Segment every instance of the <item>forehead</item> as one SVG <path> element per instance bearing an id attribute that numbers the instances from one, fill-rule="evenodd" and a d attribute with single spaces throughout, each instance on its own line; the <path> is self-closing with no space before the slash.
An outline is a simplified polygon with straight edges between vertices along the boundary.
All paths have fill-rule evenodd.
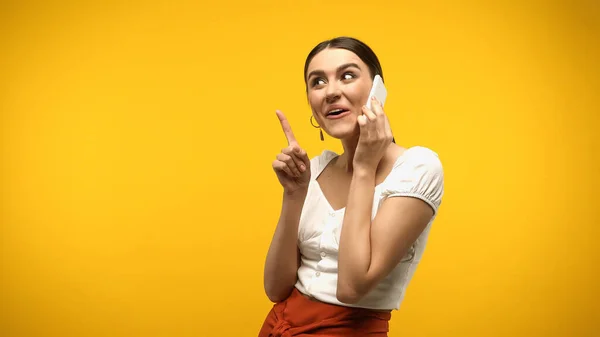
<path id="1" fill-rule="evenodd" d="M 327 48 L 314 56 L 307 69 L 308 73 L 315 70 L 322 70 L 326 72 L 334 72 L 339 66 L 350 63 L 356 63 L 362 69 L 366 69 L 367 67 L 365 63 L 353 52 L 345 49 L 337 48 Z"/>

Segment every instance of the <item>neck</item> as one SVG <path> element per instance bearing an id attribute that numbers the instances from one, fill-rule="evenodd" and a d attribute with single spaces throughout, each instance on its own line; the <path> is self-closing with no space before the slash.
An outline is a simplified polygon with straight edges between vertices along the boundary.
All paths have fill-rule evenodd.
<path id="1" fill-rule="evenodd" d="M 335 165 L 343 170 L 348 173 L 353 173 L 353 161 L 358 143 L 360 137 L 356 136 L 355 137 L 351 137 L 341 140 L 344 151 L 343 154 L 338 157 Z M 381 159 L 378 166 L 378 171 L 380 166 L 385 162 L 392 157 L 395 157 L 400 154 L 397 151 L 398 147 L 393 142 L 387 149 L 385 155 Z"/>
<path id="2" fill-rule="evenodd" d="M 342 144 L 344 151 L 338 160 L 338 165 L 346 171 L 346 172 L 351 173 L 353 172 L 353 161 L 356 150 L 358 144 L 359 136 L 353 136 L 355 137 L 350 137 L 342 140 Z"/>

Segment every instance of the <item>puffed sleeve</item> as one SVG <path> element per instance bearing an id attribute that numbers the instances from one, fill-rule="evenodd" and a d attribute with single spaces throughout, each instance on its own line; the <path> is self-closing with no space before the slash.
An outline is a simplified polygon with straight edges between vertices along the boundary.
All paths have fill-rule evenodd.
<path id="1" fill-rule="evenodd" d="M 415 147 L 406 150 L 401 159 L 394 168 L 386 182 L 382 194 L 381 203 L 387 198 L 402 196 L 418 198 L 430 205 L 434 211 L 434 215 L 438 213 L 444 191 L 444 177 L 442 164 L 437 154 L 431 150 L 423 147 Z"/>

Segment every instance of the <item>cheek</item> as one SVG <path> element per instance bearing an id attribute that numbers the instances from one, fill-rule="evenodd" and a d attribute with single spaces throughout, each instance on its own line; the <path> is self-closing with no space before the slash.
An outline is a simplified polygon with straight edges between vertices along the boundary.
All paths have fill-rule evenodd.
<path id="1" fill-rule="evenodd" d="M 320 102 L 322 101 L 318 94 L 310 94 L 308 97 L 308 101 L 311 107 L 312 112 L 313 111 L 317 111 L 319 110 Z"/>
<path id="2" fill-rule="evenodd" d="M 349 99 L 352 101 L 353 105 L 361 106 L 365 104 L 368 97 L 369 91 L 370 90 L 367 90 L 365 86 L 357 85 L 347 89 L 349 90 L 346 93 Z"/>

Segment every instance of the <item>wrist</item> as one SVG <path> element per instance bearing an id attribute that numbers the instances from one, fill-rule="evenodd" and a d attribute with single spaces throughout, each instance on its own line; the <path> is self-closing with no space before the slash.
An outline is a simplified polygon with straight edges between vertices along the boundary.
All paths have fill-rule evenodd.
<path id="1" fill-rule="evenodd" d="M 379 161 L 375 162 L 374 163 L 373 159 L 367 158 L 358 158 L 358 156 L 356 156 L 353 161 L 352 165 L 355 172 L 365 173 L 366 172 L 367 173 L 371 171 L 376 171 L 379 163 Z"/>
<path id="2" fill-rule="evenodd" d="M 376 177 L 376 168 L 372 168 L 367 166 L 358 166 L 360 167 L 355 167 L 353 173 L 353 180 L 364 181 L 374 181 Z"/>
<path id="3" fill-rule="evenodd" d="M 301 188 L 292 190 L 284 189 L 284 198 L 290 201 L 301 201 L 303 202 L 306 197 L 308 191 L 308 187 L 304 187 L 306 188 Z"/>
<path id="4" fill-rule="evenodd" d="M 355 165 L 353 169 L 353 176 L 359 178 L 366 178 L 375 177 L 377 169 L 377 167 L 373 167 L 369 165 Z"/>

